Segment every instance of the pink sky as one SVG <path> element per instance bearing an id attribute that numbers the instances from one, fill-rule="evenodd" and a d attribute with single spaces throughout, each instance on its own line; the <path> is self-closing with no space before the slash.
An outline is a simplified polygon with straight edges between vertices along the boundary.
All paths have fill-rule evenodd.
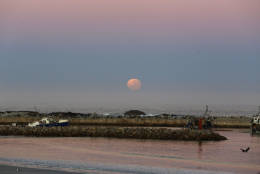
<path id="1" fill-rule="evenodd" d="M 43 37 L 62 34 L 67 35 L 78 35 L 94 31 L 97 35 L 106 32 L 120 34 L 126 32 L 130 32 L 134 35 L 144 35 L 156 37 L 167 37 L 171 35 L 199 36 L 208 33 L 213 36 L 226 35 L 245 37 L 255 34 L 255 30 L 259 28 L 259 23 L 255 22 L 259 19 L 260 12 L 259 8 L 260 4 L 259 0 L 250 0 L 250 4 L 247 0 L 198 0 L 194 1 L 182 0 L 127 0 L 101 0 L 95 1 L 77 0 L 73 1 L 67 0 L 23 0 L 19 1 L 11 0 L 5 0 L 0 2 L 3 9 L 0 13 L 2 21 L 0 24 L 4 26 L 6 35 L 17 35 L 34 32 L 38 33 Z"/>

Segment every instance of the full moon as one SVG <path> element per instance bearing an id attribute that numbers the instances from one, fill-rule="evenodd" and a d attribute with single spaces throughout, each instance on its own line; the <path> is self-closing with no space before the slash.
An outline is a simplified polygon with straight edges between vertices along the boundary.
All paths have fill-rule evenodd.
<path id="1" fill-rule="evenodd" d="M 141 89 L 141 81 L 138 79 L 134 78 L 129 80 L 128 79 L 127 86 L 130 90 L 136 91 Z"/>

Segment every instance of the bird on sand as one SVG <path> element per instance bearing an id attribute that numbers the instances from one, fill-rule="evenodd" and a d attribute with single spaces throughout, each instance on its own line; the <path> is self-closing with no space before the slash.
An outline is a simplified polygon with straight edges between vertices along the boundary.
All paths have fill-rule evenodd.
<path id="1" fill-rule="evenodd" d="M 250 149 L 250 147 L 245 148 L 247 149 L 241 149 L 243 148 L 239 149 L 243 152 L 248 152 Z"/>

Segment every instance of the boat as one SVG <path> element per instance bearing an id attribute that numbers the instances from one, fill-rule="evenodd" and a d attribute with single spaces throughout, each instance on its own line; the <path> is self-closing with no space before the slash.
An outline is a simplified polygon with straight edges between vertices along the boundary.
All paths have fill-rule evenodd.
<path id="1" fill-rule="evenodd" d="M 30 123 L 27 125 L 30 127 L 56 127 L 60 126 L 62 127 L 66 126 L 69 126 L 69 121 L 65 119 L 61 119 L 57 121 L 53 120 L 55 119 L 45 117 L 43 118 L 39 121 L 34 121 L 36 122 Z"/>
<path id="2" fill-rule="evenodd" d="M 210 113 L 212 112 L 209 109 L 208 105 L 206 105 L 206 109 L 203 115 L 198 117 L 191 116 L 189 117 L 186 125 L 185 126 L 186 128 L 193 129 L 200 129 L 198 130 L 207 129 L 212 129 L 213 127 L 213 123 L 212 125 L 213 119 L 213 118 Z"/>
<path id="3" fill-rule="evenodd" d="M 259 133 L 260 135 L 260 105 L 259 107 L 259 112 L 254 116 L 253 117 L 251 121 L 251 134 L 253 135 L 254 134 L 258 134 Z"/>

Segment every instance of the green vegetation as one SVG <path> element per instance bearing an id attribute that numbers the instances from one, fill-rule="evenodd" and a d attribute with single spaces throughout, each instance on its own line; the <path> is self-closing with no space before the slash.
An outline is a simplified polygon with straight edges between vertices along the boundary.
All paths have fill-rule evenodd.
<path id="1" fill-rule="evenodd" d="M 137 115 L 144 114 L 140 111 L 131 110 L 133 111 L 127 111 L 125 116 L 119 116 L 115 117 L 111 116 L 101 116 L 95 113 L 84 114 L 80 113 L 62 112 L 58 112 L 47 114 L 43 114 L 35 112 L 31 112 L 27 111 L 20 112 L 14 111 L 16 112 L 4 112 L 0 113 L 0 125 L 10 125 L 13 123 L 17 123 L 17 125 L 27 125 L 32 122 L 40 120 L 42 117 L 46 117 L 50 116 L 56 119 L 69 119 L 70 125 L 85 126 L 91 125 L 104 126 L 129 126 L 163 127 L 184 127 L 187 123 L 190 116 L 173 116 L 166 114 L 162 114 L 157 116 L 147 117 L 141 117 Z M 212 120 L 213 127 L 218 128 L 250 128 L 250 117 L 214 117 L 213 122 Z"/>
<path id="2" fill-rule="evenodd" d="M 81 118 L 68 118 L 66 116 L 65 119 L 68 119 L 71 125 L 98 125 L 105 126 L 109 125 L 114 126 L 144 126 L 148 127 L 152 126 L 153 127 L 183 127 L 185 126 L 187 122 L 187 118 L 183 117 L 184 118 L 161 118 L 157 117 L 133 118 L 124 117 L 118 118 L 117 117 L 113 118 L 99 117 L 95 118 L 91 117 Z M 213 127 L 220 128 L 250 128 L 250 119 L 248 118 L 238 118 L 236 117 L 232 118 L 228 117 L 224 118 L 220 117 L 222 118 L 217 118 L 213 120 Z M 31 122 L 40 120 L 42 117 L 37 116 L 35 117 L 0 117 L 0 125 L 11 125 L 12 123 L 16 123 L 19 125 L 26 125 Z M 60 118 L 64 118 L 65 117 L 60 117 Z"/>
<path id="3" fill-rule="evenodd" d="M 131 110 L 126 112 L 123 114 L 127 117 L 141 117 L 139 116 L 144 115 L 147 113 L 137 110 Z"/>

